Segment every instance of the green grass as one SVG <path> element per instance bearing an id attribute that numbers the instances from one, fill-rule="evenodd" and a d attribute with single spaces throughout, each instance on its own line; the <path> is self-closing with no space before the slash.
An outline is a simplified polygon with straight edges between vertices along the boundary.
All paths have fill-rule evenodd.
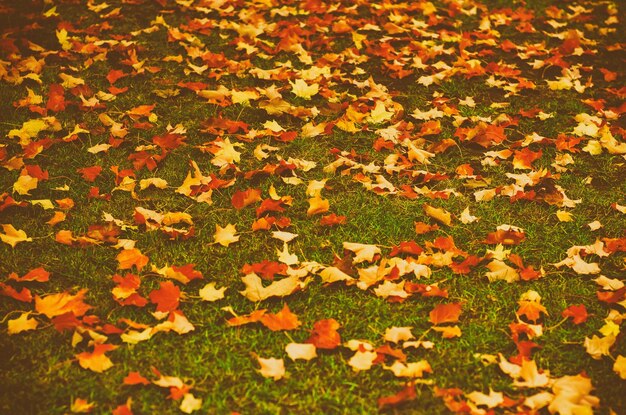
<path id="1" fill-rule="evenodd" d="M 29 87 L 46 102 L 51 83 L 61 83 L 60 72 L 80 77 L 93 92 L 108 90 L 106 76 L 111 69 L 134 70 L 124 62 L 133 49 L 146 68 L 160 68 L 119 79 L 114 86 L 130 88 L 99 109 L 79 109 L 80 99 L 66 90 L 67 109 L 53 114 L 63 127 L 60 132 L 41 132 L 34 140 L 63 137 L 79 123 L 91 132 L 70 143 L 58 142 L 24 163 L 48 170 L 50 177 L 27 196 L 12 192 L 21 170 L 0 169 L 0 190 L 20 201 L 71 198 L 76 202 L 64 221 L 52 227 L 45 223 L 54 213 L 39 206 L 9 207 L 0 213 L 0 222 L 25 231 L 34 241 L 0 246 L 0 281 L 14 288 L 28 287 L 36 296 L 87 289 L 86 302 L 94 307 L 89 313 L 101 319 L 93 331 L 102 334 L 104 323 L 126 328 L 121 318 L 155 326 L 154 304 L 141 308 L 120 306 L 112 299 L 113 274 L 121 273 L 111 243 L 83 247 L 62 245 L 53 239 L 60 229 L 84 235 L 92 225 L 103 224 L 103 211 L 132 226 L 136 206 L 161 212 L 187 212 L 193 217 L 196 235 L 188 240 L 170 240 L 163 232 L 139 226 L 121 231 L 120 238 L 131 239 L 151 261 L 141 272 L 141 294 L 146 297 L 165 280 L 151 272 L 151 266 L 195 264 L 205 279 L 177 285 L 184 294 L 179 308 L 196 328 L 188 334 L 158 333 L 148 341 L 128 346 L 114 333 L 105 342 L 120 347 L 107 354 L 115 364 L 102 374 L 80 368 L 75 355 L 92 350 L 85 340 L 72 348 L 73 331 L 58 332 L 44 315 L 32 314 L 40 323 L 37 329 L 9 336 L 7 322 L 35 305 L 0 296 L 0 414 L 66 414 L 76 397 L 95 403 L 94 413 L 109 413 L 132 397 L 133 414 L 181 413 L 166 387 L 122 384 L 125 376 L 134 370 L 154 381 L 153 368 L 168 376 L 180 377 L 203 402 L 200 413 L 285 414 L 377 414 L 377 399 L 397 393 L 407 383 L 379 365 L 357 373 L 347 363 L 354 353 L 345 347 L 318 351 L 318 357 L 308 362 L 290 362 L 283 348 L 290 342 L 306 342 L 315 322 L 332 317 L 339 322 L 342 341 L 360 339 L 382 347 L 386 328 L 410 326 L 415 337 L 434 342 L 433 349 L 404 349 L 409 362 L 426 359 L 434 370 L 424 378 L 433 384 L 416 384 L 416 399 L 380 410 L 387 414 L 451 414 L 434 388 L 460 388 L 464 393 L 498 391 L 518 400 L 545 389 L 520 389 L 495 365 L 484 366 L 474 354 L 513 356 L 518 353 L 508 325 L 516 321 L 519 296 L 531 289 L 539 293 L 548 312 L 539 322 L 545 329 L 531 358 L 553 378 L 586 373 L 601 401 L 598 413 L 626 412 L 625 382 L 612 370 L 614 357 L 626 355 L 626 342 L 621 334 L 607 356 L 595 361 L 585 352 L 584 339 L 598 333 L 611 309 L 624 313 L 623 306 L 597 301 L 595 276 L 579 275 L 566 267 L 554 268 L 572 246 L 592 244 L 599 238 L 625 238 L 625 215 L 610 207 L 614 202 L 626 206 L 626 164 L 621 154 L 571 152 L 574 162 L 554 179 L 570 199 L 583 201 L 571 210 L 573 222 L 558 222 L 557 207 L 534 199 L 511 202 L 508 196 L 496 196 L 492 201 L 476 202 L 472 184 L 454 174 L 459 165 L 468 164 L 495 189 L 515 183 L 506 173 L 523 174 L 508 158 L 496 166 L 483 165 L 486 151 L 519 150 L 524 137 L 535 133 L 555 140 L 560 133 L 571 135 L 578 113 L 596 114 L 582 99 L 605 99 L 607 108 L 620 106 L 620 98 L 606 89 L 621 88 L 623 52 L 607 50 L 625 38 L 618 32 L 604 36 L 592 25 L 605 26 L 606 4 L 580 3 L 591 11 L 581 17 L 556 19 L 567 25 L 557 30 L 547 24 L 550 3 L 570 14 L 573 10 L 548 0 L 514 3 L 490 0 L 475 14 L 450 17 L 443 2 L 434 1 L 441 23 L 406 34 L 357 29 L 367 22 L 384 27 L 392 13 L 363 5 L 333 12 L 334 17 L 344 16 L 374 47 L 388 39 L 407 64 L 428 44 L 454 49 L 454 53 L 433 52 L 426 68 L 395 80 L 384 66 L 385 58 L 368 54 L 366 44 L 357 53 L 350 33 L 335 35 L 329 28 L 335 20 L 315 24 L 314 14 L 296 16 L 273 13 L 259 2 L 235 8 L 234 12 L 186 7 L 183 2 L 111 2 L 107 9 L 95 13 L 79 2 L 57 3 L 57 16 L 43 18 L 48 3 L 10 1 L 0 14 L 3 30 L 0 63 L 10 74 L 28 56 L 44 60 L 40 84 L 30 78 L 17 83 L 0 72 L 0 150 L 6 150 L 1 166 L 26 150 L 7 134 L 40 115 L 12 104 L 25 97 Z M 454 118 L 440 117 L 441 134 L 424 136 L 426 147 L 452 137 L 456 144 L 423 164 L 407 168 L 448 175 L 447 179 L 424 183 L 401 174 L 383 171 L 388 155 L 408 152 L 399 142 L 393 149 L 374 150 L 378 129 L 390 127 L 390 122 L 373 125 L 361 122 L 362 131 L 350 134 L 335 127 L 331 133 L 282 143 L 265 134 L 252 140 L 226 133 L 231 142 L 243 144 L 236 168 L 223 173 L 199 147 L 219 138 L 202 130 L 202 122 L 215 116 L 246 122 L 252 130 L 263 131 L 265 121 L 275 120 L 288 131 L 298 131 L 308 121 L 289 114 L 268 115 L 256 102 L 219 107 L 176 85 L 180 82 L 204 82 L 211 91 L 221 85 L 236 91 L 276 86 L 288 104 L 320 110 L 314 122 L 335 122 L 343 113 L 319 93 L 308 100 L 294 96 L 287 80 L 261 80 L 244 71 L 210 68 L 202 74 L 184 74 L 187 63 L 202 65 L 180 41 L 168 40 L 167 28 L 134 36 L 129 33 L 146 28 L 161 14 L 170 27 L 194 34 L 203 44 L 200 49 L 269 70 L 292 62 L 285 78 L 293 80 L 307 67 L 293 51 L 276 49 L 269 59 L 237 51 L 238 32 L 223 26 L 246 18 L 238 12 L 254 8 L 268 21 L 299 34 L 316 63 L 325 60 L 333 73 L 330 81 L 317 81 L 338 95 L 337 101 L 373 109 L 376 99 L 362 98 L 370 89 L 350 82 L 371 79 L 388 89 L 390 99 L 404 107 L 403 121 L 415 124 L 408 136 L 415 141 L 423 123 L 409 115 L 417 108 L 424 112 L 444 102 L 467 118 L 461 127 L 474 128 L 482 116 L 488 124 L 506 115 L 515 122 L 506 128 L 506 140 L 489 148 L 455 138 Z M 483 242 L 502 223 L 524 228 L 527 239 L 509 250 L 546 275 L 535 281 L 487 282 L 487 259 L 463 276 L 433 265 L 430 278 L 403 277 L 407 280 L 447 288 L 449 299 L 416 295 L 399 304 L 343 283 L 324 285 L 315 274 L 306 289 L 286 297 L 253 303 L 237 292 L 243 290 L 241 267 L 265 260 L 275 261 L 282 244 L 266 231 L 251 232 L 257 204 L 238 211 L 230 205 L 234 192 L 257 187 L 267 199 L 270 187 L 294 200 L 282 215 L 292 219 L 288 231 L 300 235 L 288 247 L 300 259 L 328 266 L 344 255 L 343 241 L 378 245 L 386 259 L 393 245 L 412 240 L 423 247 L 440 237 L 452 237 L 459 249 L 480 257 L 494 247 Z M 545 41 L 544 51 L 556 51 L 563 41 L 547 35 L 575 29 L 598 44 L 582 46 L 598 54 L 562 57 L 571 65 L 583 64 L 583 83 L 591 76 L 594 85 L 581 94 L 573 90 L 551 91 L 545 82 L 562 75 L 557 65 L 532 70 L 529 61 L 493 46 L 472 43 L 466 48 L 485 67 L 490 61 L 515 65 L 537 88 L 506 97 L 506 91 L 486 84 L 487 75 L 466 79 L 461 71 L 429 87 L 418 83 L 419 77 L 439 72 L 437 61 L 453 67 L 459 56 L 459 42 L 428 37 L 442 30 L 469 34 L 475 42 L 481 17 L 504 7 L 533 9 L 536 33 L 524 34 L 515 29 L 518 22 L 491 26 L 505 39 L 526 47 Z M 157 177 L 167 180 L 168 188 L 138 191 L 136 200 L 129 192 L 115 190 L 112 167 L 133 168 L 128 156 L 166 131 L 168 125 L 182 124 L 187 129 L 185 144 L 171 151 L 155 170 L 137 169 L 136 180 Z M 354 152 L 357 162 L 381 166 L 380 173 L 399 190 L 401 185 L 459 192 L 446 199 L 422 197 L 412 200 L 396 194 L 377 195 L 355 180 L 355 172 L 329 174 L 322 169 L 336 159 L 331 149 Z M 303 324 L 294 331 L 273 332 L 259 324 L 230 328 L 228 306 L 242 316 L 260 308 L 277 313 L 286 303 Z M 201 203 L 175 192 L 191 169 L 190 161 L 195 161 L 204 175 L 236 180 L 232 187 L 214 190 L 211 204 Z M 322 196 L 330 201 L 330 212 L 347 217 L 347 224 L 330 228 L 319 226 L 319 215 L 307 216 L 307 182 L 328 179 Z M 462 302 L 461 338 L 445 339 L 430 329 L 429 313 L 437 304 Z M 311 171 L 294 170 L 305 184 L 289 186 L 277 175 L 258 175 L 246 181 L 245 173 L 291 157 L 317 163 Z M 98 119 L 101 113 L 125 124 L 129 132 L 119 147 L 93 155 L 86 149 L 109 141 L 109 132 Z M 423 212 L 424 202 L 455 214 L 454 224 L 419 236 L 413 222 L 436 223 Z M 54 32 L 64 26 L 80 44 L 103 40 L 98 51 L 62 52 Z M 625 254 L 619 251 L 606 258 L 589 257 L 585 260 L 599 263 L 604 276 L 624 280 Z M 262 378 L 255 356 L 284 358 L 287 375 L 279 381 Z M 151 103 L 158 118 L 151 129 L 136 128 L 125 111 Z M 557 173 L 552 165 L 559 152 L 553 144 L 530 144 L 530 150 L 544 152 L 532 167 Z M 227 248 L 213 243 L 215 225 L 236 224 L 241 240 Z M 49 283 L 17 283 L 8 279 L 11 272 L 21 275 L 39 266 L 52 273 Z M 212 303 L 200 301 L 197 291 L 210 281 L 229 288 L 224 299 Z M 572 304 L 585 304 L 589 320 L 581 326 L 562 321 L 561 312 Z M 99 164 L 103 173 L 91 184 L 82 179 L 76 169 Z M 279 147 L 267 160 L 256 160 L 253 151 L 260 143 Z M 278 30 L 258 35 L 258 48 L 279 44 Z M 428 17 L 407 9 L 399 3 L 394 16 L 427 21 Z M 518 112 L 537 108 L 554 116 L 545 120 L 521 117 Z M 191 21 L 196 18 L 212 22 L 210 33 L 192 32 Z M 623 120 L 608 118 L 616 139 L 623 143 Z M 463 225 L 457 218 L 467 206 L 480 221 Z M 111 196 L 110 201 L 86 198 L 92 185 Z M 599 67 L 619 72 L 616 81 L 605 81 Z M 163 98 L 154 92 L 165 89 L 179 90 L 179 95 Z M 55 53 L 49 54 L 28 48 L 27 40 Z M 120 6 L 122 18 L 100 18 Z M 474 108 L 458 104 L 470 95 L 477 102 Z M 183 55 L 183 63 L 161 61 L 171 55 Z M 604 227 L 592 232 L 587 224 L 598 219 Z M 496 79 L 516 83 L 515 79 L 495 75 Z M 508 102 L 504 108 L 492 108 L 493 103 Z M 96 27 L 106 20 L 113 28 Z M 12 55 L 11 38 L 19 51 Z M 68 192 L 54 189 L 68 184 Z M 365 73 L 351 74 L 359 66 Z M 363 62 L 353 61 L 359 52 Z"/>

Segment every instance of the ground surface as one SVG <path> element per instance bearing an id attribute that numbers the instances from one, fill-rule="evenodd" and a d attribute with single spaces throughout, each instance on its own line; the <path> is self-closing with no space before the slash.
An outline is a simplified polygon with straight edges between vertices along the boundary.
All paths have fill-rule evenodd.
<path id="1" fill-rule="evenodd" d="M 157 0 L 4 2 L 0 6 L 0 173 L 0 319 L 0 413 L 12 414 L 117 413 L 416 413 L 626 413 L 626 341 L 621 333 L 626 303 L 626 169 L 623 113 L 625 109 L 623 11 L 613 2 L 486 1 L 382 2 Z"/>

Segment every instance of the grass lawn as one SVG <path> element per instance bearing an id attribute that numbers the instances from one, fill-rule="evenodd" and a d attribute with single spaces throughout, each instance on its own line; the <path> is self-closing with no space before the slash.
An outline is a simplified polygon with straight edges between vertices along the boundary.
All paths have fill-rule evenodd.
<path id="1" fill-rule="evenodd" d="M 610 1 L 447 1 L 109 0 L 7 0 L 0 4 L 0 398 L 1 414 L 133 413 L 288 414 L 626 414 L 626 341 L 621 331 L 626 314 L 626 166 L 623 4 Z"/>

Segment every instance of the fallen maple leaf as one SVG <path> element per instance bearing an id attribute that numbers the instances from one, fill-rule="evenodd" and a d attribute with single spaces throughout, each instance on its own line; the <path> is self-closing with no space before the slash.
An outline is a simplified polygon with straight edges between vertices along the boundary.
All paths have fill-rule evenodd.
<path id="1" fill-rule="evenodd" d="M 357 350 L 355 354 L 349 359 L 348 364 L 356 372 L 367 370 L 371 368 L 378 356 L 376 352 L 369 351 L 365 351 Z"/>
<path id="2" fill-rule="evenodd" d="M 424 203 L 422 207 L 423 207 L 425 214 L 443 224 L 449 226 L 452 224 L 452 220 L 451 213 L 442 208 L 436 208 L 428 204 Z"/>
<path id="3" fill-rule="evenodd" d="M 149 293 L 150 302 L 157 305 L 156 311 L 163 312 L 168 312 L 176 310 L 178 308 L 181 293 L 179 288 L 170 281 L 160 282 L 159 290 L 158 288 Z"/>
<path id="4" fill-rule="evenodd" d="M 181 402 L 179 408 L 183 413 L 190 414 L 195 411 L 201 409 L 202 405 L 202 399 L 197 398 L 196 399 L 192 393 L 185 393 Z"/>
<path id="5" fill-rule="evenodd" d="M 296 315 L 291 312 L 286 303 L 284 305 L 281 311 L 275 314 L 268 313 L 263 315 L 260 320 L 263 325 L 273 331 L 286 330 L 293 330 L 298 328 L 301 324 Z"/>
<path id="6" fill-rule="evenodd" d="M 371 262 L 374 260 L 374 256 L 381 253 L 380 248 L 375 245 L 370 245 L 357 243 L 343 242 L 343 248 L 350 251 L 355 253 L 356 255 L 353 260 L 354 263 L 358 263 L 366 261 Z"/>
<path id="7" fill-rule="evenodd" d="M 203 301 L 213 302 L 218 300 L 224 298 L 224 293 L 227 289 L 227 287 L 223 287 L 216 290 L 216 282 L 212 282 L 207 284 L 199 290 L 199 295 Z"/>
<path id="8" fill-rule="evenodd" d="M 395 327 L 395 326 L 386 329 L 384 336 L 384 340 L 390 342 L 397 343 L 401 341 L 409 340 L 415 338 L 411 331 L 412 327 Z"/>
<path id="9" fill-rule="evenodd" d="M 393 372 L 396 377 L 402 377 L 419 378 L 423 377 L 424 372 L 432 373 L 432 369 L 429 363 L 425 360 L 421 360 L 417 362 L 405 363 L 396 360 L 391 366 L 384 366 L 384 368 Z"/>
<path id="10" fill-rule="evenodd" d="M 562 315 L 563 318 L 571 317 L 573 323 L 577 325 L 583 323 L 587 320 L 588 316 L 587 310 L 585 306 L 581 304 L 582 305 L 572 305 L 563 310 Z"/>
<path id="11" fill-rule="evenodd" d="M 118 347 L 110 344 L 95 344 L 92 352 L 84 352 L 77 355 L 76 356 L 81 367 L 100 373 L 112 367 L 113 363 L 105 354 L 106 352 L 114 350 Z"/>
<path id="12" fill-rule="evenodd" d="M 431 323 L 437 325 L 445 323 L 453 323 L 458 322 L 459 317 L 462 311 L 462 307 L 461 303 L 447 303 L 445 304 L 438 304 L 429 314 L 429 318 Z"/>
<path id="13" fill-rule="evenodd" d="M 38 325 L 38 321 L 33 318 L 29 318 L 30 312 L 22 312 L 18 318 L 8 320 L 8 334 L 11 335 L 17 334 L 22 332 L 36 329 Z"/>
<path id="14" fill-rule="evenodd" d="M 335 319 L 331 318 L 329 319 L 325 319 L 315 322 L 309 338 L 306 342 L 313 344 L 316 348 L 323 349 L 333 349 L 341 344 L 341 340 L 340 335 L 337 331 L 341 326 Z"/>
<path id="15" fill-rule="evenodd" d="M 134 265 L 139 272 L 149 261 L 149 258 L 145 255 L 142 254 L 140 250 L 135 248 L 121 250 L 116 258 L 119 264 L 118 269 L 131 269 Z"/>
<path id="16" fill-rule="evenodd" d="M 257 361 L 258 361 L 261 367 L 259 372 L 263 377 L 267 378 L 271 378 L 275 380 L 275 381 L 279 380 L 285 376 L 285 368 L 283 359 L 269 358 L 265 358 L 257 357 Z"/>
<path id="17" fill-rule="evenodd" d="M 239 237 L 240 236 L 236 235 L 237 231 L 234 225 L 230 224 L 226 225 L 223 229 L 221 226 L 216 224 L 216 230 L 214 236 L 214 242 L 226 247 L 235 242 L 239 241 Z"/>
<path id="18" fill-rule="evenodd" d="M 288 296 L 296 291 L 305 287 L 307 283 L 306 281 L 302 281 L 296 276 L 290 276 L 277 281 L 275 281 L 266 287 L 263 286 L 262 279 L 257 275 L 252 273 L 242 277 L 242 282 L 246 285 L 246 289 L 239 292 L 249 300 L 257 302 L 274 296 L 281 297 Z"/>
<path id="19" fill-rule="evenodd" d="M 123 384 L 128 385 L 135 385 L 139 384 L 148 385 L 150 384 L 150 382 L 147 378 L 143 377 L 140 373 L 135 371 L 132 371 L 128 373 L 128 374 L 123 380 Z"/>
<path id="20" fill-rule="evenodd" d="M 2 229 L 3 227 L 4 234 L 0 233 L 0 240 L 5 243 L 9 244 L 13 249 L 17 243 L 24 242 L 28 242 L 32 241 L 32 238 L 28 237 L 25 231 L 16 229 L 10 224 L 2 224 Z"/>
<path id="21" fill-rule="evenodd" d="M 81 289 L 76 295 L 72 295 L 66 292 L 48 295 L 42 298 L 38 296 L 35 297 L 35 310 L 39 313 L 43 314 L 50 318 L 68 313 L 71 313 L 77 317 L 84 315 L 88 310 L 92 308 L 91 306 L 83 302 L 84 297 L 87 291 L 86 289 Z"/>
<path id="22" fill-rule="evenodd" d="M 411 401 L 417 398 L 417 395 L 415 385 L 413 382 L 409 382 L 405 387 L 395 394 L 390 396 L 382 397 L 378 398 L 377 402 L 379 410 L 384 408 L 388 406 L 395 406 L 405 402 Z"/>
<path id="23" fill-rule="evenodd" d="M 285 350 L 290 359 L 294 361 L 299 359 L 308 361 L 316 357 L 317 357 L 316 348 L 313 344 L 290 343 L 286 345 Z"/>
<path id="24" fill-rule="evenodd" d="M 96 405 L 93 403 L 89 402 L 85 399 L 80 398 L 76 398 L 72 403 L 70 406 L 70 411 L 73 413 L 88 413 L 92 412 Z"/>

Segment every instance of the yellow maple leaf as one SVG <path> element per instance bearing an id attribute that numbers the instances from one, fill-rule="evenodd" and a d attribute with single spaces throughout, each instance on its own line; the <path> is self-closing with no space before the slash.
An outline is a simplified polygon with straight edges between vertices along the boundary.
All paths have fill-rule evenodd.
<path id="1" fill-rule="evenodd" d="M 460 337 L 462 334 L 461 330 L 458 325 L 454 325 L 456 326 L 448 327 L 432 327 L 433 330 L 442 333 L 442 337 L 446 339 L 458 337 Z"/>
<path id="2" fill-rule="evenodd" d="M 316 196 L 308 200 L 309 203 L 309 207 L 307 211 L 307 216 L 311 216 L 317 214 L 328 212 L 329 208 L 329 201 L 320 197 L 321 196 Z"/>
<path id="3" fill-rule="evenodd" d="M 38 321 L 33 318 L 29 318 L 30 312 L 22 312 L 18 318 L 12 319 L 8 321 L 8 334 L 11 335 L 17 334 L 22 332 L 36 329 L 38 325 Z"/>
<path id="4" fill-rule="evenodd" d="M 25 175 L 20 175 L 16 181 L 13 185 L 13 192 L 16 192 L 21 195 L 30 195 L 29 191 L 36 189 L 38 185 L 38 179 L 27 174 Z"/>
<path id="5" fill-rule="evenodd" d="M 614 363 L 613 367 L 613 371 L 617 373 L 621 379 L 622 379 L 626 380 L 626 357 L 621 355 L 618 355 Z"/>
<path id="6" fill-rule="evenodd" d="M 72 403 L 70 407 L 70 411 L 73 413 L 87 413 L 91 412 L 94 408 L 96 404 L 88 402 L 86 399 L 78 398 L 76 398 Z"/>
<path id="7" fill-rule="evenodd" d="M 241 278 L 246 287 L 245 291 L 240 291 L 241 294 L 250 300 L 255 302 L 264 300 L 270 297 L 282 297 L 290 295 L 296 290 L 304 288 L 308 282 L 302 281 L 296 276 L 291 276 L 273 282 L 266 287 L 263 286 L 262 279 L 257 275 L 252 273 Z"/>
<path id="8" fill-rule="evenodd" d="M 363 244 L 357 243 L 343 242 L 343 248 L 350 251 L 355 253 L 356 255 L 353 260 L 354 263 L 358 263 L 366 261 L 371 262 L 373 261 L 375 255 L 381 253 L 380 248 L 375 245 Z"/>
<path id="9" fill-rule="evenodd" d="M 363 351 L 357 350 L 355 354 L 349 359 L 348 364 L 356 372 L 367 370 L 371 368 L 374 362 L 377 357 L 377 353 L 372 351 Z"/>
<path id="10" fill-rule="evenodd" d="M 207 284 L 199 290 L 199 295 L 203 301 L 213 302 L 218 300 L 224 298 L 224 293 L 227 289 L 227 287 L 223 287 L 216 290 L 216 282 L 212 282 Z"/>
<path id="11" fill-rule="evenodd" d="M 499 405 L 504 402 L 504 398 L 503 393 L 494 391 L 490 388 L 490 392 L 488 395 L 478 391 L 475 391 L 465 395 L 466 397 L 472 401 L 475 405 L 480 406 L 486 406 L 489 408 L 493 408 Z"/>
<path id="12" fill-rule="evenodd" d="M 601 401 L 596 397 L 589 394 L 593 388 L 592 383 L 590 378 L 580 375 L 574 376 L 566 376 L 556 379 L 552 385 L 552 390 L 554 397 L 547 410 L 552 414 L 557 413 L 561 415 L 593 415 L 593 408 L 598 406 Z"/>
<path id="13" fill-rule="evenodd" d="M 195 411 L 201 409 L 202 403 L 202 399 L 197 398 L 196 399 L 192 393 L 185 393 L 179 407 L 179 408 L 183 413 L 190 414 Z"/>
<path id="14" fill-rule="evenodd" d="M 223 228 L 219 225 L 216 224 L 216 230 L 214 236 L 214 241 L 225 247 L 227 247 L 231 244 L 235 242 L 239 241 L 239 237 L 240 236 L 236 235 L 237 231 L 235 225 L 231 224 L 228 224 Z"/>
<path id="15" fill-rule="evenodd" d="M 271 378 L 275 380 L 275 381 L 279 380 L 285 376 L 285 368 L 283 359 L 267 358 L 256 357 L 261 367 L 259 372 L 263 377 L 267 378 Z"/>
<path id="16" fill-rule="evenodd" d="M 592 358 L 596 360 L 600 360 L 604 356 L 609 356 L 610 354 L 609 348 L 610 349 L 616 341 L 616 337 L 611 335 L 612 336 L 598 337 L 597 335 L 593 335 L 592 338 L 585 337 L 584 344 L 586 351 Z"/>
<path id="17" fill-rule="evenodd" d="M 569 212 L 561 210 L 556 211 L 556 215 L 559 221 L 562 222 L 569 222 L 573 221 L 573 215 Z"/>
<path id="18" fill-rule="evenodd" d="M 397 343 L 401 341 L 409 340 L 415 338 L 411 331 L 412 327 L 395 327 L 395 326 L 386 329 L 384 336 L 384 340 L 390 342 Z"/>
<path id="19" fill-rule="evenodd" d="M 345 273 L 336 267 L 325 267 L 319 274 L 325 284 L 328 284 L 340 281 L 350 281 L 355 280 L 351 276 Z"/>
<path id="20" fill-rule="evenodd" d="M 451 213 L 442 208 L 436 208 L 428 204 L 424 203 L 423 207 L 425 214 L 443 224 L 450 226 L 452 222 Z"/>
<path id="21" fill-rule="evenodd" d="M 302 344 L 300 343 L 290 343 L 286 345 L 285 350 L 290 359 L 294 361 L 299 359 L 308 361 L 316 357 L 317 357 L 316 349 L 315 345 L 307 343 Z"/>
<path id="22" fill-rule="evenodd" d="M 488 264 L 487 263 L 487 268 L 491 271 L 484 274 L 490 280 L 488 281 L 493 282 L 497 280 L 503 280 L 509 283 L 520 280 L 520 276 L 515 269 L 509 266 L 505 263 L 499 260 L 495 259 Z"/>
<path id="23" fill-rule="evenodd" d="M 296 79 L 294 82 L 289 81 L 292 87 L 292 92 L 298 97 L 302 98 L 306 100 L 310 100 L 312 96 L 316 95 L 319 91 L 319 84 L 315 83 L 309 86 L 304 80 L 300 79 Z"/>
<path id="24" fill-rule="evenodd" d="M 379 124 L 389 120 L 393 117 L 394 113 L 395 112 L 387 111 L 384 103 L 380 101 L 377 101 L 375 107 L 367 118 L 367 121 L 374 124 Z"/>
<path id="25" fill-rule="evenodd" d="M 300 262 L 296 254 L 294 253 L 290 253 L 286 242 L 284 242 L 283 245 L 283 251 L 276 249 L 279 261 L 287 265 L 295 265 L 299 263 Z"/>
<path id="26" fill-rule="evenodd" d="M 375 295 L 384 298 L 392 297 L 407 298 L 409 294 L 404 290 L 405 279 L 397 283 L 387 280 L 385 280 L 382 284 L 378 285 L 374 290 Z"/>
<path id="27" fill-rule="evenodd" d="M 404 377 L 419 378 L 423 377 L 424 372 L 432 373 L 432 369 L 429 363 L 425 360 L 421 360 L 417 362 L 413 362 L 405 364 L 397 360 L 390 366 L 384 366 L 384 368 L 393 372 L 396 377 Z"/>
<path id="28" fill-rule="evenodd" d="M 0 233 L 0 240 L 5 243 L 9 244 L 14 248 L 17 243 L 22 242 L 28 242 L 32 241 L 32 238 L 28 237 L 25 231 L 16 229 L 10 224 L 2 224 L 2 229 L 3 227 L 4 234 Z"/>

